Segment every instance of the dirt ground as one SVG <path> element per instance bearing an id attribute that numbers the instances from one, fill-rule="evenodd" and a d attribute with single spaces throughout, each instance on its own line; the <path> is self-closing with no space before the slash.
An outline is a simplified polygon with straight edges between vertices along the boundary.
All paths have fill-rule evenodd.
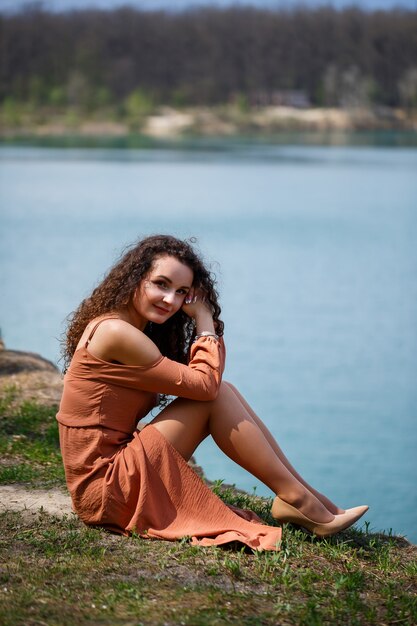
<path id="1" fill-rule="evenodd" d="M 0 485 L 0 513 L 9 510 L 22 512 L 28 520 L 32 519 L 38 515 L 40 511 L 56 516 L 61 517 L 72 514 L 72 506 L 70 496 L 61 489 L 54 488 L 48 489 L 28 489 L 21 485 Z"/>

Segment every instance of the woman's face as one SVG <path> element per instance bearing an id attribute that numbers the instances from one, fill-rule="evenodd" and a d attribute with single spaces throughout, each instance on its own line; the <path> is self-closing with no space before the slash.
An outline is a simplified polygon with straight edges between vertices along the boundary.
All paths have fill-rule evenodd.
<path id="1" fill-rule="evenodd" d="M 133 298 L 134 308 L 144 324 L 150 321 L 161 324 L 171 317 L 182 307 L 185 298 L 193 283 L 193 271 L 186 265 L 173 256 L 164 255 L 156 258 L 150 272 L 142 281 Z"/>

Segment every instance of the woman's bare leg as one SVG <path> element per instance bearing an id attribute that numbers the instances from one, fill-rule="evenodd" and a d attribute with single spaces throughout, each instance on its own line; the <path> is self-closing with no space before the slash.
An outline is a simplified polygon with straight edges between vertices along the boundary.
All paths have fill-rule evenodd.
<path id="1" fill-rule="evenodd" d="M 224 383 L 228 385 L 237 396 L 245 408 L 264 435 L 271 447 L 285 466 L 301 484 L 305 486 L 310 492 L 314 494 L 331 513 L 336 514 L 344 513 L 344 509 L 340 508 L 332 502 L 324 495 L 319 492 L 307 483 L 291 464 L 274 438 L 260 418 L 256 414 L 235 386 L 230 383 Z"/>
<path id="2" fill-rule="evenodd" d="M 179 398 L 162 411 L 151 423 L 178 451 L 187 461 L 196 448 L 207 435 L 211 434 L 219 448 L 229 457 L 260 480 L 284 500 L 299 509 L 304 515 L 318 522 L 330 522 L 334 517 L 326 508 L 292 473 L 281 460 L 276 452 L 271 446 L 258 424 L 252 417 L 237 395 L 227 384 L 223 383 L 216 400 L 209 402 L 194 401 Z"/>

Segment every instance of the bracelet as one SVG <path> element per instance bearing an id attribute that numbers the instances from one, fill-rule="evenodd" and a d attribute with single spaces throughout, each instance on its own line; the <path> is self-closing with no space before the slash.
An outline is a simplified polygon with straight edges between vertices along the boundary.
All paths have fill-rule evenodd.
<path id="1" fill-rule="evenodd" d="M 216 340 L 218 341 L 219 340 L 219 336 L 217 334 L 207 331 L 203 331 L 203 332 L 195 336 L 194 341 L 194 342 L 200 338 L 203 337 L 212 337 Z"/>

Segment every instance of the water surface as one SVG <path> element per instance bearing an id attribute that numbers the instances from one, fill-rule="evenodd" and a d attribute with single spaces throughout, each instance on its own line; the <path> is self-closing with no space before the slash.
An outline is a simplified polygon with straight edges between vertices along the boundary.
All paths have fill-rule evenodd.
<path id="1" fill-rule="evenodd" d="M 345 506 L 367 503 L 372 507 L 367 519 L 372 528 L 404 533 L 417 543 L 416 461 L 417 367 L 417 175 L 417 150 L 413 147 L 282 145 L 242 142 L 209 144 L 196 142 L 191 146 L 125 149 L 0 146 L 0 260 L 2 290 L 0 324 L 8 348 L 31 350 L 57 362 L 64 317 L 86 296 L 126 244 L 149 233 L 164 232 L 184 237 L 197 236 L 202 250 L 219 278 L 228 350 L 226 377 L 242 390 L 297 467 L 311 483 Z M 211 444 L 205 443 L 196 454 L 210 478 L 221 478 L 269 496 L 269 490 L 228 460 Z"/>

